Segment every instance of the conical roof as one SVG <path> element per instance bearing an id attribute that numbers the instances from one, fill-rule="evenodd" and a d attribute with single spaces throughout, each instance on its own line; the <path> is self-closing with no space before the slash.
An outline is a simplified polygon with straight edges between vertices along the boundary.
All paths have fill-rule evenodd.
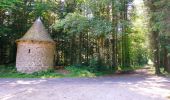
<path id="1" fill-rule="evenodd" d="M 54 42 L 46 30 L 41 20 L 40 19 L 39 17 L 34 23 L 32 26 L 21 39 L 20 39 L 16 41 L 24 41 L 28 40 L 39 41 Z"/>

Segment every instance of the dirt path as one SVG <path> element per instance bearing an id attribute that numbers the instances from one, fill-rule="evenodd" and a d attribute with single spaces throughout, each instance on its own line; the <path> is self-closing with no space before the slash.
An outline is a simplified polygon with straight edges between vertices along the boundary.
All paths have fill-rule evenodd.
<path id="1" fill-rule="evenodd" d="M 132 75 L 110 76 L 109 77 L 87 78 L 72 78 L 50 79 L 0 79 L 0 100 L 168 100 L 168 96 L 170 96 L 170 78 L 160 77 L 149 75 L 134 74 Z"/>

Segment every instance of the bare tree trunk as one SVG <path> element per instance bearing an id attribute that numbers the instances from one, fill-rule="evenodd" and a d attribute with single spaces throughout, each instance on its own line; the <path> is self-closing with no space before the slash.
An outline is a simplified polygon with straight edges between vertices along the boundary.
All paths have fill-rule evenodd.
<path id="1" fill-rule="evenodd" d="M 159 40 L 159 32 L 157 31 L 153 31 L 152 35 L 153 37 L 153 47 L 154 59 L 155 73 L 155 74 L 159 75 L 161 73 L 160 70 L 160 54 L 159 43 L 160 45 Z"/>
<path id="2" fill-rule="evenodd" d="M 169 67 L 168 62 L 168 52 L 166 47 L 164 47 L 164 65 L 163 63 L 164 67 L 164 71 L 170 72 L 170 70 L 168 70 L 168 65 Z"/>
<path id="3" fill-rule="evenodd" d="M 112 36 L 112 68 L 113 66 L 114 70 L 118 70 L 117 61 L 117 44 L 116 46 L 117 42 L 117 28 L 116 30 L 117 26 L 116 28 L 117 24 L 117 21 L 116 16 L 117 18 L 117 13 L 115 9 L 115 5 L 113 0 L 112 2 L 112 23 L 113 27 Z"/>

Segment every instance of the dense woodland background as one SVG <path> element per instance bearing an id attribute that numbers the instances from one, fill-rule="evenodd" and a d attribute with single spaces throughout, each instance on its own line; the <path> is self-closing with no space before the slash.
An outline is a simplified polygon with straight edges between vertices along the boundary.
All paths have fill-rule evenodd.
<path id="1" fill-rule="evenodd" d="M 153 62 L 156 69 L 156 75 L 161 73 L 160 69 L 163 67 L 164 71 L 170 72 L 170 16 L 170 1 L 168 0 L 98 0 L 0 0 L 0 64 L 2 65 L 15 64 L 16 52 L 16 45 L 15 40 L 21 38 L 26 32 L 37 18 L 40 16 L 48 31 L 56 42 L 57 52 L 56 60 L 55 62 L 56 66 L 65 66 L 74 65 L 78 67 L 86 66 L 99 71 L 108 70 L 112 71 L 121 70 L 132 69 L 137 66 L 143 66 L 149 62 Z"/>

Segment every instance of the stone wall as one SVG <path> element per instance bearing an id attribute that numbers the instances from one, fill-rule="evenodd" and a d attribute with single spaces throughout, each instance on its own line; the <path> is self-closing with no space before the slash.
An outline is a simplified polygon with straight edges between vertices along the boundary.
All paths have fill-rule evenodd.
<path id="1" fill-rule="evenodd" d="M 55 45 L 51 43 L 47 43 L 31 42 L 18 42 L 17 54 L 16 65 L 17 71 L 24 73 L 31 73 L 39 71 L 46 70 L 49 68 L 53 67 L 54 65 L 55 49 Z"/>

